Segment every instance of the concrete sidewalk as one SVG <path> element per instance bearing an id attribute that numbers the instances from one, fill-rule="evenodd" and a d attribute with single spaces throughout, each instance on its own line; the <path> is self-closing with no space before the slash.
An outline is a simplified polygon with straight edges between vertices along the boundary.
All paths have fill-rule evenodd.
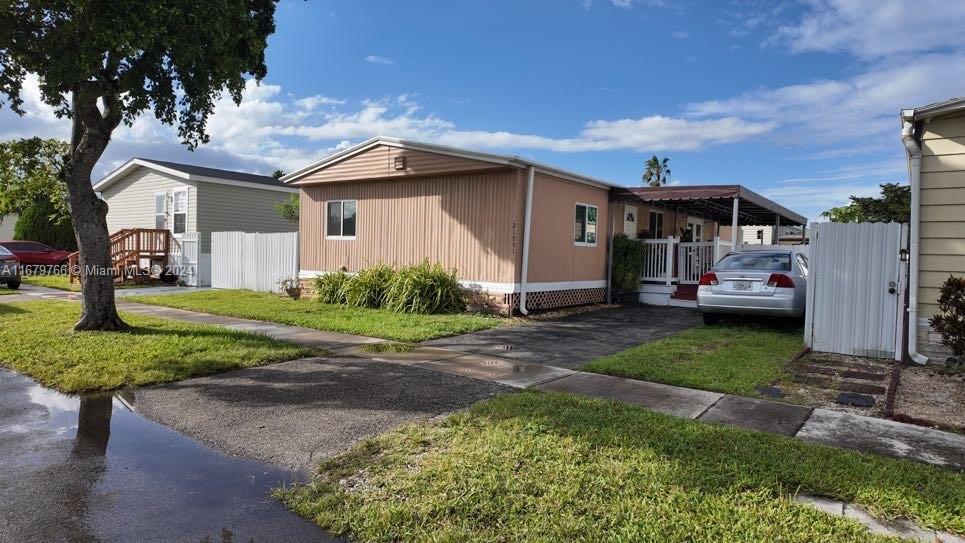
<path id="1" fill-rule="evenodd" d="M 371 352 L 362 345 L 387 342 L 381 339 L 341 334 L 278 324 L 119 301 L 119 310 L 199 323 L 218 325 L 261 334 L 298 344 L 330 349 L 340 356 L 350 356 L 419 367 L 423 369 L 466 377 L 517 388 L 572 393 L 630 403 L 674 416 L 731 425 L 794 437 L 817 443 L 919 461 L 960 470 L 965 469 L 965 436 L 893 421 L 769 401 L 590 373 L 493 356 L 481 356 L 438 347 L 418 346 L 407 352 Z"/>
<path id="2" fill-rule="evenodd" d="M 799 438 L 816 443 L 910 459 L 965 471 L 965 436 L 898 422 L 771 401 L 583 372 L 564 368 L 423 345 L 406 352 L 372 352 L 363 345 L 388 342 L 381 339 L 337 333 L 280 324 L 118 301 L 118 310 L 204 324 L 211 324 L 260 334 L 301 345 L 328 349 L 339 356 L 348 356 L 417 367 L 421 369 L 461 376 L 520 389 L 532 388 L 549 392 L 564 392 L 630 403 L 674 416 L 736 426 Z"/>

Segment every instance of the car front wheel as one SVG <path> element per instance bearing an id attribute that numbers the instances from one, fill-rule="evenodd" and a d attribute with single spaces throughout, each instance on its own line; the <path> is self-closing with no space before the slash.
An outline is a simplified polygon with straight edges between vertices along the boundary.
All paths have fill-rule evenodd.
<path id="1" fill-rule="evenodd" d="M 704 325 L 715 325 L 719 323 L 721 319 L 721 316 L 717 314 L 707 313 L 702 313 L 702 317 Z"/>
<path id="2" fill-rule="evenodd" d="M 7 287 L 14 290 L 19 289 L 20 285 L 21 287 L 21 282 L 19 281 L 14 281 L 16 282 L 11 282 L 7 283 Z"/>

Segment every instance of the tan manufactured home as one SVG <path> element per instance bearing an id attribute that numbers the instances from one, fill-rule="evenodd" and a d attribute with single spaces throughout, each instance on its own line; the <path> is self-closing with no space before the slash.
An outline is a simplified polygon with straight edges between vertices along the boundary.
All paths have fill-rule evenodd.
<path id="1" fill-rule="evenodd" d="M 602 302 L 608 297 L 608 243 L 613 233 L 624 232 L 635 238 L 654 238 L 661 251 L 659 275 L 649 278 L 660 285 L 658 299 L 667 305 L 678 284 L 697 284 L 694 275 L 713 261 L 690 257 L 709 253 L 716 242 L 722 218 L 733 224 L 758 224 L 762 220 L 802 225 L 805 219 L 739 186 L 701 187 L 684 195 L 680 189 L 624 189 L 610 183 L 529 160 L 384 137 L 378 137 L 281 178 L 287 185 L 300 187 L 300 278 L 307 279 L 338 270 L 354 272 L 379 263 L 405 265 L 429 260 L 455 270 L 466 287 L 488 297 L 506 309 L 530 310 Z"/>
<path id="2" fill-rule="evenodd" d="M 930 329 L 928 320 L 938 312 L 939 288 L 950 275 L 965 276 L 965 96 L 938 103 L 902 111 L 903 137 L 908 153 L 912 192 L 912 238 L 911 287 L 918 286 L 912 294 L 910 311 L 913 317 L 909 331 L 910 339 L 918 339 L 917 351 L 942 363 L 949 352 L 941 345 L 939 336 Z M 916 344 L 910 340 L 909 348 L 914 357 Z"/>

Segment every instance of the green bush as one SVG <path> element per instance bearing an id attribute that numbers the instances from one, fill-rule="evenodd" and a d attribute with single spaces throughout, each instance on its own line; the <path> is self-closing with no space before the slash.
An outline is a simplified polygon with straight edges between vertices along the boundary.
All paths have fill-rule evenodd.
<path id="1" fill-rule="evenodd" d="M 323 303 L 332 304 L 344 304 L 346 300 L 345 293 L 345 287 L 349 280 L 349 275 L 342 271 L 325 274 L 314 279 L 312 283 L 315 299 Z"/>
<path id="2" fill-rule="evenodd" d="M 958 357 L 965 356 L 965 277 L 958 277 L 950 276 L 940 289 L 939 306 L 940 313 L 931 319 L 931 325 L 942 337 L 942 342 Z"/>
<path id="3" fill-rule="evenodd" d="M 643 270 L 645 247 L 644 242 L 632 239 L 624 234 L 616 234 L 613 239 L 613 252 L 612 281 L 614 286 L 618 289 L 625 292 L 639 292 L 639 279 Z"/>
<path id="4" fill-rule="evenodd" d="M 359 272 L 348 279 L 343 288 L 346 305 L 357 307 L 380 308 L 384 305 L 387 290 L 396 273 L 394 269 L 387 265 L 380 264 Z"/>
<path id="5" fill-rule="evenodd" d="M 20 214 L 14 229 L 14 240 L 27 240 L 42 243 L 57 249 L 73 252 L 77 250 L 76 240 L 73 229 L 72 223 L 69 218 L 63 218 L 58 221 L 51 218 L 58 215 L 57 208 L 48 200 L 42 198 L 26 208 Z"/>
<path id="6" fill-rule="evenodd" d="M 391 281 L 385 298 L 385 308 L 396 312 L 429 314 L 444 313 L 455 313 L 465 311 L 466 306 L 462 290 L 454 271 L 447 271 L 438 263 L 432 264 L 425 260 L 422 264 L 404 267 L 397 271 Z"/>

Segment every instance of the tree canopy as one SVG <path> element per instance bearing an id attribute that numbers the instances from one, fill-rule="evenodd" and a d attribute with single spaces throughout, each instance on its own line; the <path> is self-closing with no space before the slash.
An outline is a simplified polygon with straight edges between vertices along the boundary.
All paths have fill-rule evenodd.
<path id="1" fill-rule="evenodd" d="M 67 201 L 66 186 L 63 179 L 63 172 L 69 149 L 68 143 L 54 139 L 44 139 L 36 137 L 0 142 L 0 217 L 14 213 L 21 213 L 36 202 L 42 200 L 49 200 L 50 206 L 45 208 L 52 212 L 51 219 L 57 223 L 69 223 L 69 207 Z"/>
<path id="2" fill-rule="evenodd" d="M 822 216 L 833 222 L 890 222 L 907 223 L 910 219 L 911 189 L 909 185 L 896 183 L 885 183 L 880 185 L 881 191 L 881 197 L 864 197 L 850 196 L 851 203 L 845 206 L 836 207 L 822 213 Z"/>
<path id="3" fill-rule="evenodd" d="M 658 187 L 666 184 L 670 180 L 671 170 L 669 164 L 669 158 L 657 159 L 659 158 L 655 155 L 646 161 L 645 166 L 645 170 L 642 176 L 642 180 L 647 184 L 654 187 Z"/>
<path id="4" fill-rule="evenodd" d="M 176 126 L 181 139 L 190 149 L 209 141 L 205 128 L 217 101 L 225 93 L 239 104 L 249 77 L 259 81 L 266 75 L 265 52 L 268 36 L 274 32 L 276 0 L 177 0 L 130 2 L 95 2 L 80 0 L 11 0 L 0 5 L 0 106 L 6 105 L 17 113 L 24 114 L 22 93 L 29 74 L 36 76 L 41 100 L 55 109 L 55 115 L 71 119 L 70 143 L 63 176 L 80 256 L 83 312 L 76 330 L 121 330 L 127 327 L 117 314 L 114 295 L 115 266 L 106 220 L 107 204 L 98 198 L 91 187 L 91 172 L 109 144 L 113 132 L 122 122 L 131 125 L 139 115 L 150 110 L 159 121 Z"/>

